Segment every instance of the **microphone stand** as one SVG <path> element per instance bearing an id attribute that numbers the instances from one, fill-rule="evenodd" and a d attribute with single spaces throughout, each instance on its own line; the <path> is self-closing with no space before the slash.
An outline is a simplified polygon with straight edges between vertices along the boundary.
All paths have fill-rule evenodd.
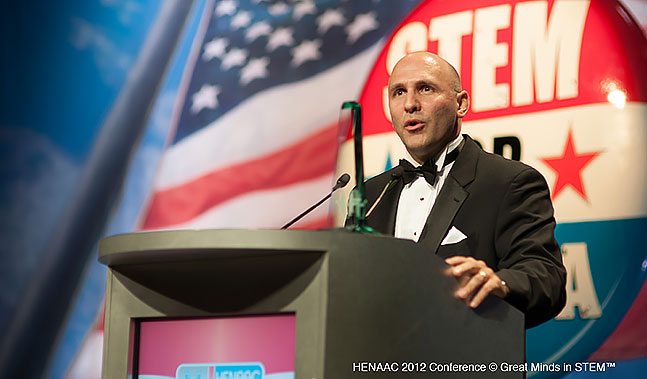
<path id="1" fill-rule="evenodd" d="M 286 224 L 282 227 L 281 226 L 281 230 L 284 230 L 288 228 L 320 205 L 332 196 L 333 191 L 331 191 L 331 192 L 318 202 L 303 212 L 291 221 Z"/>
<path id="2" fill-rule="evenodd" d="M 348 208 L 348 214 L 346 222 L 346 229 L 353 232 L 366 233 L 378 233 L 373 229 L 366 225 L 366 212 L 367 200 L 365 194 L 363 157 L 362 134 L 362 126 L 361 107 L 359 103 L 352 101 L 342 103 L 342 109 L 350 108 L 352 112 L 352 129 L 354 137 L 355 170 L 356 178 L 356 187 L 349 193 Z"/>
<path id="3" fill-rule="evenodd" d="M 280 230 L 284 230 L 288 228 L 320 205 L 325 201 L 331 197 L 334 192 L 338 189 L 345 187 L 348 182 L 349 182 L 350 178 L 349 174 L 345 173 L 339 177 L 335 185 L 330 192 L 323 198 L 318 202 L 303 212 L 295 218 L 283 226 Z"/>

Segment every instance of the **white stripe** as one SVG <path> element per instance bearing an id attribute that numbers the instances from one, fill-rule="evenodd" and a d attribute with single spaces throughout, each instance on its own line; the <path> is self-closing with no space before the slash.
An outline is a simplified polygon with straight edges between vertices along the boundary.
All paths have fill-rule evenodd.
<path id="1" fill-rule="evenodd" d="M 85 340 L 77 352 L 77 355 L 65 377 L 68 379 L 97 379 L 101 378 L 102 364 L 103 338 L 105 334 L 101 331 L 93 331 L 88 334 Z"/>
<path id="2" fill-rule="evenodd" d="M 250 228 L 279 228 L 324 197 L 333 187 L 333 177 L 331 173 L 309 181 L 305 181 L 292 185 L 269 190 L 255 191 L 235 198 L 205 212 L 187 223 L 172 226 L 163 229 L 218 229 L 225 228 L 229 229 Z M 301 224 L 327 216 L 330 210 L 330 201 L 327 201 L 290 228 L 297 227 Z"/>
<path id="3" fill-rule="evenodd" d="M 163 157 L 160 171 L 155 184 L 155 189 L 163 189 L 175 186 L 220 168 L 263 156 L 299 141 L 337 120 L 342 102 L 356 98 L 359 94 L 369 67 L 379 52 L 379 43 L 345 62 L 306 80 L 276 87 L 253 96 L 221 117 L 217 121 L 185 138 L 169 148 Z"/>

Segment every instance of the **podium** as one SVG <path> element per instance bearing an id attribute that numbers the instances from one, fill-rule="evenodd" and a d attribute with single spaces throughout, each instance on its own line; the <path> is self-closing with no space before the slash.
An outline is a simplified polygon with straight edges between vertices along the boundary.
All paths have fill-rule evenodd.
<path id="1" fill-rule="evenodd" d="M 214 230 L 190 230 L 137 233 L 107 237 L 100 242 L 99 260 L 108 267 L 104 337 L 103 378 L 145 377 L 141 371 L 143 339 L 140 335 L 148 322 L 171 320 L 195 321 L 261 319 L 284 315 L 292 319 L 293 327 L 293 371 L 296 379 L 375 377 L 463 377 L 522 378 L 524 373 L 500 368 L 525 362 L 525 335 L 523 314 L 500 299 L 491 297 L 474 311 L 452 296 L 458 283 L 445 273 L 448 266 L 438 257 L 411 241 L 382 236 L 356 234 L 342 231 Z M 209 378 L 219 377 L 216 359 L 212 362 L 203 357 L 192 360 L 184 355 L 184 362 L 204 366 Z M 215 348 L 222 354 L 229 354 L 228 345 Z M 156 338 L 166 337 L 166 333 L 156 333 Z M 167 347 L 182 349 L 174 342 Z M 257 346 L 252 340 L 247 346 Z"/>

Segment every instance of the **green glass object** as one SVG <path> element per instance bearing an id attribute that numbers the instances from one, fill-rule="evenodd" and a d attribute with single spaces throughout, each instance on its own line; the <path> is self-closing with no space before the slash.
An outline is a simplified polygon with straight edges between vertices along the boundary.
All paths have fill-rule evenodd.
<path id="1" fill-rule="evenodd" d="M 364 233 L 377 233 L 375 230 L 366 225 L 366 212 L 367 200 L 365 194 L 363 156 L 362 133 L 362 124 L 361 107 L 359 103 L 352 101 L 342 103 L 342 109 L 350 108 L 352 112 L 352 128 L 354 139 L 355 170 L 356 186 L 349 194 L 348 207 L 348 213 L 346 221 L 346 229 L 350 231 Z"/>

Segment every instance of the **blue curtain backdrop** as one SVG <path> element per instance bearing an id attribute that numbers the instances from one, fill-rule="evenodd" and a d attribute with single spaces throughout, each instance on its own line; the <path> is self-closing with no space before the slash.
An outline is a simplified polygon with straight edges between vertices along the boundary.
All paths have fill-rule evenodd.
<path id="1" fill-rule="evenodd" d="M 52 3 L 50 2 L 3 2 L 0 17 L 3 58 L 0 63 L 2 89 L 0 129 L 2 168 L 0 197 L 2 249 L 0 279 L 0 377 L 40 377 L 52 358 L 52 352 L 70 315 L 69 311 L 79 293 L 79 284 L 88 262 L 95 262 L 94 247 L 104 228 L 117 199 L 133 151 L 143 132 L 167 66 L 183 29 L 192 1 L 117 1 Z M 96 311 L 102 297 L 93 296 L 87 299 Z M 104 273 L 99 272 L 100 281 L 105 281 Z"/>

